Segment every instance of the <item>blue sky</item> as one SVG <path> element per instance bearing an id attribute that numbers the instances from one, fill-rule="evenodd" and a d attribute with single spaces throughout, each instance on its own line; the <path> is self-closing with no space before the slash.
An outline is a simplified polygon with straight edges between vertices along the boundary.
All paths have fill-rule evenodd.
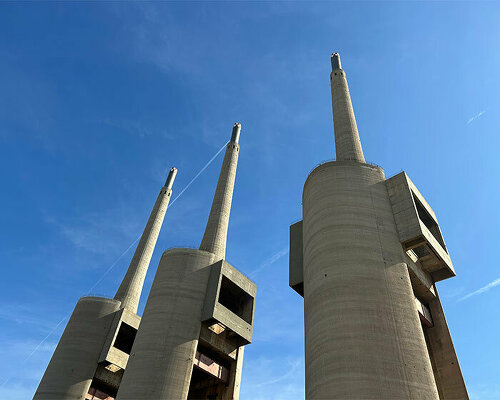
<path id="1" fill-rule="evenodd" d="M 329 76 L 331 51 L 340 51 L 347 75 L 366 159 L 384 167 L 388 177 L 405 170 L 436 212 L 458 276 L 438 285 L 468 390 L 473 399 L 500 399 L 500 335 L 500 269 L 498 265 L 499 200 L 500 46 L 499 3 L 335 3 L 331 2 L 229 3 L 4 3 L 0 3 L 0 143 L 2 288 L 0 295 L 0 343 L 2 351 L 0 398 L 23 399 L 31 397 L 47 364 L 77 299 L 87 293 L 142 231 L 157 194 L 172 164 L 179 169 L 173 196 L 181 190 L 229 138 L 233 122 L 242 122 L 241 150 L 228 239 L 227 260 L 257 282 L 258 288 L 254 342 L 246 348 L 241 400 L 303 399 L 303 315 L 301 298 L 288 288 L 288 225 L 301 218 L 301 190 L 308 173 L 316 164 L 334 157 Z M 141 313 L 162 251 L 173 246 L 199 246 L 222 159 L 220 155 L 168 211 L 147 278 L 141 305 Z M 90 293 L 112 297 L 130 260 L 130 250 Z"/>

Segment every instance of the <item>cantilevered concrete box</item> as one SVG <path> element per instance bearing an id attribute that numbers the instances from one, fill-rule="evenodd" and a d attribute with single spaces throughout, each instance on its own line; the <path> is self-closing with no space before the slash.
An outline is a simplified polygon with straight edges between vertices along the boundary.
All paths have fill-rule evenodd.
<path id="1" fill-rule="evenodd" d="M 455 272 L 437 221 L 436 215 L 416 187 L 405 173 L 402 172 L 385 181 L 391 203 L 398 232 L 399 238 L 405 250 L 413 252 L 414 257 L 422 266 L 425 271 L 429 272 L 435 282 L 455 276 Z"/>
<path id="2" fill-rule="evenodd" d="M 211 271 L 207 286 L 205 301 L 202 313 L 202 322 L 209 322 L 214 321 L 221 324 L 228 329 L 236 334 L 240 345 L 251 343 L 252 339 L 256 290 L 256 285 L 252 281 L 237 270 L 224 260 L 221 260 L 211 266 Z"/>
<path id="3" fill-rule="evenodd" d="M 99 363 L 104 365 L 108 369 L 113 372 L 126 367 L 134 339 L 140 323 L 140 317 L 126 309 L 121 309 L 116 312 L 107 338 L 104 344 Z"/>

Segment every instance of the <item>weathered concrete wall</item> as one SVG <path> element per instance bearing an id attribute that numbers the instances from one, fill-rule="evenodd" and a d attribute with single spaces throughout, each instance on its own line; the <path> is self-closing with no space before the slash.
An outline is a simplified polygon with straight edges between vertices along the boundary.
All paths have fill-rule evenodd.
<path id="1" fill-rule="evenodd" d="M 145 278 L 150 262 L 163 222 L 168 205 L 173 191 L 167 187 L 163 187 L 160 191 L 143 233 L 126 274 L 114 298 L 122 302 L 122 308 L 126 308 L 136 314 Z"/>
<path id="2" fill-rule="evenodd" d="M 439 297 L 435 288 L 437 296 L 429 305 L 434 326 L 423 330 L 426 336 L 439 394 L 441 400 L 446 400 L 450 399 L 457 400 L 463 400 L 469 398 L 458 360 Z"/>
<path id="3" fill-rule="evenodd" d="M 233 142 L 229 142 L 227 146 L 212 205 L 205 232 L 200 245 L 200 250 L 204 250 L 215 254 L 215 261 L 225 258 L 227 233 L 236 173 L 240 144 Z"/>
<path id="4" fill-rule="evenodd" d="M 310 174 L 304 186 L 303 199 L 303 224 L 304 284 L 306 399 L 439 399 L 423 332 L 421 328 L 405 258 L 398 236 L 382 170 L 377 167 L 353 161 L 323 163 Z"/>
<path id="5" fill-rule="evenodd" d="M 85 398 L 96 370 L 98 360 L 116 311 L 120 309 L 120 301 L 95 297 L 83 297 L 78 302 L 72 314 L 35 394 L 34 399 L 39 400 L 81 400 Z"/>
<path id="6" fill-rule="evenodd" d="M 165 252 L 161 259 L 146 306 L 117 397 L 118 400 L 157 399 L 187 399 L 193 364 L 201 326 L 201 316 L 207 283 L 210 273 L 210 266 L 216 257 L 211 253 L 205 251 L 189 249 L 172 249 Z"/>

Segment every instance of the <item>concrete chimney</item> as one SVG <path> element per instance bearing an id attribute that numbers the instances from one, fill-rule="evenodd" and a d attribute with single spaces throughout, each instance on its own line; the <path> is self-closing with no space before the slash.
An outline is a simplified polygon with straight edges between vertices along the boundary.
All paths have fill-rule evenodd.
<path id="1" fill-rule="evenodd" d="M 338 53 L 333 53 L 331 56 L 332 71 L 330 76 L 332 99 L 333 117 L 335 138 L 336 160 L 339 161 L 349 160 L 363 163 L 365 162 L 351 100 L 345 73 L 341 67 L 340 57 Z"/>
<path id="2" fill-rule="evenodd" d="M 115 300 L 121 301 L 121 308 L 127 308 L 136 314 L 145 278 L 164 218 L 172 193 L 172 186 L 177 173 L 177 168 L 171 168 L 165 184 L 161 189 L 138 245 L 126 274 L 114 297 Z"/>
<path id="3" fill-rule="evenodd" d="M 305 400 L 327 399 L 469 399 L 437 290 L 435 282 L 456 276 L 434 212 L 415 186 L 404 172 L 386 180 L 382 167 L 365 163 L 345 75 L 338 53 L 331 56 L 331 82 L 336 154 L 336 161 L 323 162 L 310 172 L 304 185 L 302 196 L 302 219 L 290 227 L 290 262 L 289 285 L 304 298 Z"/>
<path id="4" fill-rule="evenodd" d="M 212 205 L 205 232 L 201 242 L 200 249 L 214 253 L 216 261 L 224 258 L 225 256 L 227 233 L 235 179 L 240 146 L 238 144 L 241 128 L 241 123 L 235 123 L 233 127 L 231 139 L 227 146 Z"/>

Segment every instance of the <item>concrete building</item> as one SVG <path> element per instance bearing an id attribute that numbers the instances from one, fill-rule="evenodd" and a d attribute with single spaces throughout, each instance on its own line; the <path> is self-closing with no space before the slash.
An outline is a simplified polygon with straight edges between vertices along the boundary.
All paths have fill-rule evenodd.
<path id="1" fill-rule="evenodd" d="M 160 261 L 142 319 L 118 393 L 117 400 L 158 399 L 170 400 L 205 399 L 238 400 L 244 348 L 252 339 L 256 285 L 227 262 L 225 258 L 227 232 L 239 151 L 240 124 L 235 124 L 227 147 L 205 232 L 199 249 L 176 248 L 165 251 Z"/>
<path id="2" fill-rule="evenodd" d="M 306 399 L 468 399 L 467 392 L 436 287 L 436 282 L 456 276 L 434 212 L 414 184 L 404 172 L 387 180 L 381 167 L 365 163 L 347 83 L 345 71 L 341 67 L 339 55 L 335 52 L 332 56 L 331 83 L 336 160 L 319 165 L 309 175 L 303 188 L 303 219 L 290 227 L 290 260 L 289 285 L 304 298 L 305 340 L 305 369 Z"/>
<path id="3" fill-rule="evenodd" d="M 58 400 L 109 399 L 115 397 L 128 361 L 131 348 L 141 319 L 136 313 L 144 281 L 171 196 L 173 183 L 178 169 L 172 168 L 164 185 L 161 189 L 126 274 L 113 299 L 89 296 L 81 297 L 74 310 L 38 387 L 33 399 L 42 400 Z"/>

